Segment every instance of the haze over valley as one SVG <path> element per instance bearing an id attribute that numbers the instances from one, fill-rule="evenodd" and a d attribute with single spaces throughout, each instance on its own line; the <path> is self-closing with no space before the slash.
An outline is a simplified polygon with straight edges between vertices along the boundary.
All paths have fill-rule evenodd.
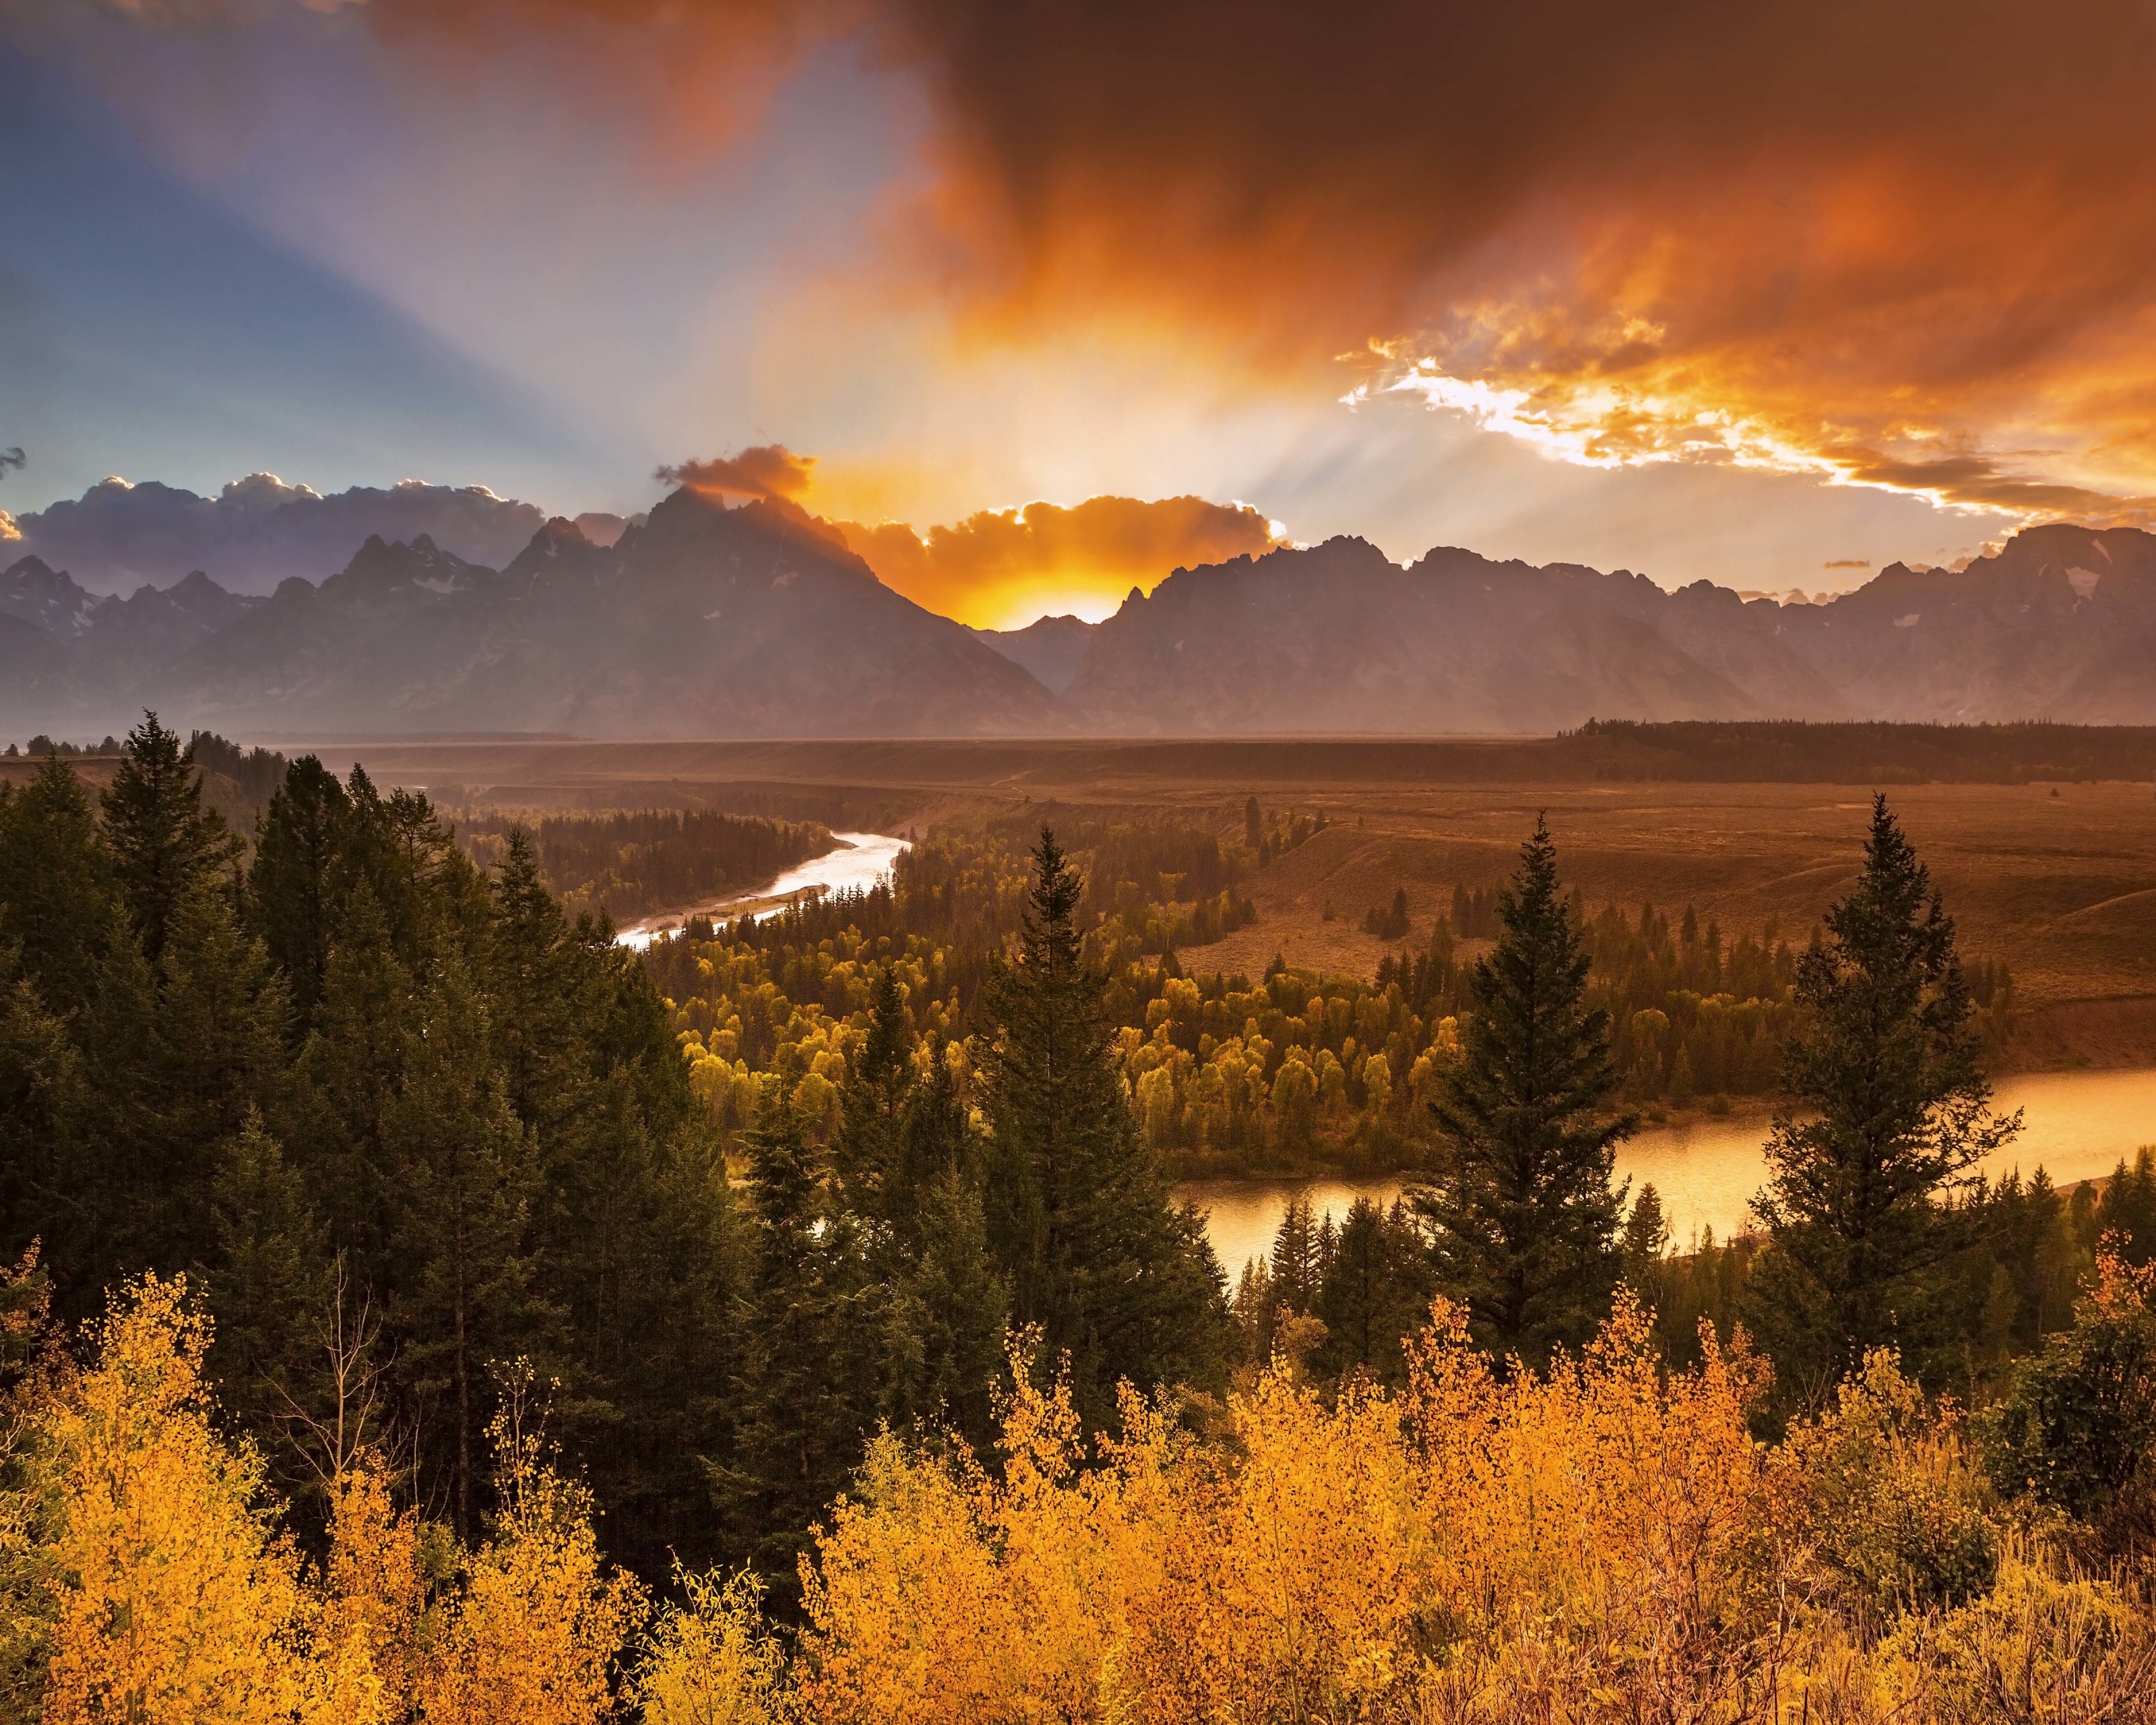
<path id="1" fill-rule="evenodd" d="M 2156 717 L 2156 537 L 2138 528 L 2031 527 L 1958 568 L 1888 567 L 1851 593 L 1791 603 L 1699 581 L 1671 593 L 1630 572 L 1501 562 L 1442 546 L 1401 567 L 1363 539 L 1340 538 L 1166 572 L 1096 625 L 1066 614 L 1008 632 L 968 629 L 892 591 L 834 526 L 788 501 L 683 484 L 634 521 L 546 519 L 496 567 L 420 532 L 394 542 L 372 532 L 332 574 L 284 574 L 268 594 L 233 590 L 204 568 L 100 598 L 33 550 L 0 572 L 0 725 L 113 729 L 146 701 L 195 723 L 244 732 L 527 731 L 612 737 L 1547 733 L 1594 717 L 2133 724 Z M 444 531 L 465 547 L 501 547 L 537 511 L 494 504 L 478 529 Z M 259 586 L 305 553 L 270 562 L 251 536 L 232 549 L 235 587 Z M 351 530 L 412 512 L 406 499 L 342 497 L 336 517 Z"/>

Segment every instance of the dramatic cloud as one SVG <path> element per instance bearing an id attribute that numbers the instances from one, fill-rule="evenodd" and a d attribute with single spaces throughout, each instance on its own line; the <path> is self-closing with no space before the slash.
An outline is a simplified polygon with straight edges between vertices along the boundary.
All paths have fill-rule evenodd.
<path id="1" fill-rule="evenodd" d="M 931 527 L 925 536 L 903 523 L 836 523 L 849 545 L 888 584 L 932 609 L 980 627 L 1019 627 L 1045 613 L 1076 611 L 1096 619 L 1107 614 L 1133 584 L 1149 589 L 1173 570 L 1265 552 L 1282 542 L 1277 526 L 1248 506 L 1217 504 L 1192 495 L 1149 501 L 1119 496 L 1096 496 L 1069 508 L 1044 502 L 998 511 L 980 511 L 953 525 Z"/>
<path id="2" fill-rule="evenodd" d="M 546 518 L 533 505 L 501 498 L 483 487 L 452 487 L 408 480 L 388 489 L 358 487 L 328 495 L 259 473 L 226 485 L 215 499 L 157 483 L 108 478 L 81 495 L 15 518 L 16 551 L 33 552 L 95 592 L 131 591 L 145 582 L 163 586 L 199 567 L 235 592 L 265 592 L 295 574 L 317 581 L 342 568 L 369 534 L 407 542 L 424 532 L 444 547 L 475 562 L 498 566 L 516 555 Z"/>
<path id="3" fill-rule="evenodd" d="M 815 458 L 798 456 L 782 444 L 747 447 L 732 457 L 709 459 L 694 459 L 657 468 L 654 475 L 660 482 L 685 485 L 699 490 L 747 496 L 798 499 L 812 485 Z"/>
<path id="4" fill-rule="evenodd" d="M 1628 8 L 1558 0 L 1502 7 L 1389 0 L 1342 9 L 1281 0 L 1179 0 L 1106 8 L 1091 0 L 371 0 L 384 39 L 506 57 L 549 39 L 623 103 L 646 106 L 669 153 L 722 148 L 782 74 L 814 44 L 850 33 L 929 93 L 932 170 L 890 225 L 897 250 L 875 295 L 923 287 L 996 339 L 1137 319 L 1212 351 L 1221 365 L 1311 388 L 1332 376 L 1353 401 L 1396 390 L 1584 466 L 1707 464 L 1793 473 L 2016 516 L 2145 520 L 2156 510 L 2156 157 L 2143 119 L 2156 77 L 2156 12 L 2134 0 L 2058 0 L 1972 8 L 1941 0 L 1767 0 L 1748 7 L 1670 0 Z"/>
<path id="5" fill-rule="evenodd" d="M 999 511 L 986 511 L 921 531 L 906 523 L 825 520 L 802 506 L 814 487 L 817 459 L 777 444 L 747 448 L 729 457 L 692 459 L 660 467 L 654 476 L 662 482 L 765 501 L 799 525 L 833 539 L 863 558 L 885 583 L 929 608 L 980 627 L 1022 625 L 1051 608 L 1106 615 L 1133 585 L 1149 588 L 1173 569 L 1264 552 L 1281 542 L 1279 526 L 1246 504 L 1224 505 L 1189 495 L 1153 501 L 1101 495 L 1070 507 L 1042 501 Z"/>
<path id="6" fill-rule="evenodd" d="M 4 479 L 8 470 L 20 470 L 26 466 L 26 454 L 19 445 L 0 449 L 0 479 Z"/>
<path id="7" fill-rule="evenodd" d="M 1841 558 L 1825 561 L 1822 566 L 1825 570 L 1848 569 L 1869 569 L 1871 566 L 1871 560 L 1857 558 Z"/>
<path id="8" fill-rule="evenodd" d="M 358 0 L 325 22 L 282 0 L 143 0 L 139 18 L 239 27 L 259 16 L 396 69 L 414 112 L 536 114 L 621 169 L 624 203 L 706 177 L 757 187 L 811 218 L 756 291 L 711 295 L 711 325 L 657 346 L 690 374 L 707 350 L 730 358 L 716 384 L 688 384 L 663 450 L 767 424 L 823 449 L 832 514 L 948 518 L 969 498 L 1190 489 L 1265 497 L 1310 523 L 1356 449 L 1405 465 L 1471 445 L 1500 526 L 1557 496 L 1654 542 L 1648 500 L 1761 499 L 1836 520 L 1793 555 L 1804 565 L 1855 543 L 1844 523 L 1912 521 L 1911 497 L 1983 517 L 1890 548 L 1995 532 L 2005 518 L 2156 521 L 2156 152 L 2143 118 L 2156 79 L 2156 13 L 2144 0 L 2012 0 L 1991 7 L 1859 0 L 1655 0 L 1624 8 L 1571 1 L 1364 0 L 1364 3 L 934 0 Z M 839 136 L 852 112 L 816 111 L 817 90 L 891 95 L 876 177 L 763 151 L 767 117 Z M 1136 421 L 1165 422 L 1197 402 L 1235 459 L 1127 462 Z M 814 494 L 806 467 L 752 470 L 744 454 L 675 470 L 681 480 L 782 501 Z M 838 496 L 837 473 L 914 463 L 966 475 L 938 489 Z M 422 175 L 396 177 L 397 196 L 479 219 L 498 206 L 490 172 L 451 194 Z M 865 527 L 927 591 L 947 592 L 930 535 L 915 552 Z M 1462 422 L 1578 469 L 1660 470 L 1612 480 L 1544 468 L 1457 430 Z M 596 268 L 567 198 L 558 225 L 565 282 Z M 593 324 L 636 276 L 628 252 L 607 252 Z M 1394 508 L 1428 469 L 1356 491 L 1358 511 Z M 423 226 L 399 286 L 451 247 Z M 1894 495 L 1820 500 L 1814 485 Z M 1443 416 L 1401 436 L 1404 408 Z M 227 92 L 217 83 L 197 105 L 222 117 Z M 643 296 L 618 302 L 644 327 Z"/>

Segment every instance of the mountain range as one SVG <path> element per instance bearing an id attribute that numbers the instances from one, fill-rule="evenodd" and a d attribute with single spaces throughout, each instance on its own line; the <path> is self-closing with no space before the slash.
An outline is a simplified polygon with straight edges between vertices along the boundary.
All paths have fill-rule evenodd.
<path id="1" fill-rule="evenodd" d="M 1096 625 L 1060 616 L 1013 632 L 973 631 L 886 588 L 829 527 L 788 502 L 761 500 L 735 507 L 685 487 L 605 545 L 557 516 L 500 569 L 460 559 L 422 533 L 403 543 L 371 536 L 342 570 L 318 583 L 288 578 L 267 598 L 230 593 L 207 574 L 100 600 L 33 556 L 0 572 L 0 726 L 100 732 L 153 705 L 173 721 L 244 735 L 528 730 L 610 737 L 1528 732 L 1574 727 L 1589 717 L 2156 722 L 2156 536 L 2133 528 L 2034 527 L 1958 571 L 1891 565 L 1861 588 L 1824 603 L 1749 598 L 1703 581 L 1671 593 L 1636 573 L 1504 562 L 1444 547 L 1404 567 L 1350 536 L 1172 573 Z"/>

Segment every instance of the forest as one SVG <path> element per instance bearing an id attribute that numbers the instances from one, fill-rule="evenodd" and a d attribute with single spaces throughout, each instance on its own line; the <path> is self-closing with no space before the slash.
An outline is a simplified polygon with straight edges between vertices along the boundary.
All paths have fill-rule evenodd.
<path id="1" fill-rule="evenodd" d="M 824 826 L 706 810 L 614 811 L 603 815 L 547 814 L 527 822 L 489 809 L 465 815 L 454 824 L 457 840 L 482 867 L 499 866 L 512 831 L 523 830 L 534 851 L 541 876 L 561 901 L 565 915 L 600 911 L 617 922 L 752 891 L 788 868 L 830 850 L 834 841 Z"/>
<path id="2" fill-rule="evenodd" d="M 1404 899 L 1369 913 L 1401 947 L 1379 961 L 1373 981 L 1275 964 L 1256 980 L 1203 968 L 1203 942 L 1182 933 L 1214 911 L 1223 930 L 1255 915 L 1236 908 L 1238 884 L 1323 826 L 1322 814 L 1266 821 L 1252 798 L 1245 818 L 1258 845 L 1232 845 L 1190 827 L 1067 821 L 1056 828 L 1088 880 L 1076 914 L 1089 960 L 1108 975 L 1107 1008 L 1148 1145 L 1175 1179 L 1329 1169 L 1385 1173 L 1416 1164 L 1430 1143 L 1429 1103 L 1457 1051 L 1471 954 L 1496 933 L 1497 886 L 1455 887 L 1449 911 L 1419 933 L 1408 927 Z M 691 1063 L 692 1081 L 722 1135 L 746 1130 L 767 1074 L 785 1081 L 813 1136 L 834 1129 L 837 1076 L 868 1035 L 870 986 L 880 965 L 897 964 L 905 978 L 912 1029 L 963 1044 L 990 958 L 1018 928 L 1029 865 L 1020 824 L 943 826 L 898 859 L 891 886 L 753 922 L 695 922 L 645 955 Z M 1589 936 L 1590 994 L 1609 1014 L 1625 1099 L 1652 1114 L 1688 1106 L 1726 1112 L 1732 1098 L 1766 1098 L 1775 1091 L 1799 952 L 1774 923 L 1732 939 L 1690 907 L 1589 907 L 1576 894 L 1568 902 Z M 1979 1033 L 1995 1047 L 2011 1025 L 2012 977 L 2004 961 L 1979 957 L 1966 968 Z"/>
<path id="3" fill-rule="evenodd" d="M 1232 904 L 1238 865 L 1175 835 L 998 831 L 925 839 L 890 888 L 625 952 L 602 911 L 565 911 L 521 829 L 482 868 L 421 796 L 292 760 L 251 832 L 208 806 L 190 751 L 149 716 L 96 796 L 56 752 L 0 803 L 0 1720 L 711 1720 L 2147 1719 L 2156 1692 L 2156 1168 L 2146 1158 L 2096 1191 L 1974 1175 L 2019 1124 L 1989 1106 L 1984 991 L 1889 804 L 1876 803 L 1857 882 L 1800 948 L 1579 901 L 1539 826 L 1482 909 L 1491 932 L 1405 949 L 1379 988 L 1331 993 L 1291 973 L 1197 982 L 1145 932 L 1186 875 Z M 1638 1122 L 1647 1061 L 1733 1060 L 1706 1006 L 1739 987 L 1768 1011 L 1776 1114 L 1754 1235 L 1673 1256 L 1654 1194 L 1613 1184 L 1614 1148 Z M 1349 1106 L 1421 1115 L 1409 1199 L 1326 1227 L 1300 1210 L 1233 1291 L 1167 1174 L 1178 1132 L 1310 1130 Z M 1647 988 L 1698 997 L 1685 1038 Z"/>
<path id="4" fill-rule="evenodd" d="M 2156 726 L 2058 725 L 2044 721 L 1957 725 L 1783 721 L 1687 721 L 1655 722 L 1589 720 L 1584 726 L 1541 746 L 1573 771 L 1598 778 L 1810 782 L 1857 783 L 2082 782 L 2104 779 L 2143 781 L 2156 777 Z"/>

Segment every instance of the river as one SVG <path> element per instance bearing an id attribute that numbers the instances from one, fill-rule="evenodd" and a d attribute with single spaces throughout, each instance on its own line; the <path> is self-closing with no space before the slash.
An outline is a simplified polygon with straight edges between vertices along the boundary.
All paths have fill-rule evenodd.
<path id="1" fill-rule="evenodd" d="M 1994 1178 L 2016 1168 L 2029 1173 L 2041 1164 L 2060 1185 L 2111 1173 L 2122 1158 L 2156 1140 L 2156 1069 L 2024 1075 L 1999 1081 L 1996 1103 L 2004 1111 L 2025 1111 L 2021 1137 L 1983 1166 Z M 1743 1225 L 1750 1199 L 1763 1182 L 1767 1116 L 1755 1113 L 1643 1130 L 1619 1148 L 1617 1174 L 1656 1186 L 1676 1241 L 1688 1241 L 1695 1230 L 1708 1227 L 1723 1239 Z M 1265 1254 L 1291 1199 L 1306 1194 L 1315 1209 L 1341 1218 L 1358 1195 L 1388 1204 L 1404 1189 L 1401 1178 L 1379 1179 L 1242 1180 L 1191 1183 L 1177 1188 L 1175 1196 L 1194 1199 L 1207 1211 L 1207 1234 L 1232 1281 L 1247 1259 Z"/>
<path id="2" fill-rule="evenodd" d="M 675 931 L 690 916 L 702 914 L 716 920 L 748 914 L 753 921 L 778 912 L 795 895 L 819 887 L 829 893 L 868 890 L 890 873 L 897 855 L 909 848 L 907 840 L 889 835 L 857 832 L 834 832 L 837 845 L 829 852 L 782 873 L 760 889 L 647 917 L 619 932 L 617 940 L 622 945 L 641 950 L 656 937 Z"/>

